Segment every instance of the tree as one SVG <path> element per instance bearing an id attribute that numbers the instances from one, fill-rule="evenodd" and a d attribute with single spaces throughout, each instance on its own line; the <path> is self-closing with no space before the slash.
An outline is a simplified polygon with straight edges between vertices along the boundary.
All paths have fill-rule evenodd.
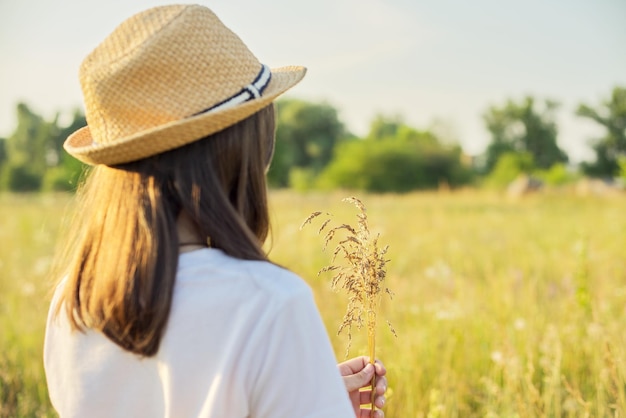
<path id="1" fill-rule="evenodd" d="M 58 115 L 51 121 L 47 121 L 33 111 L 24 103 L 19 103 L 16 108 L 18 122 L 15 130 L 9 138 L 0 142 L 0 186 L 5 189 L 16 191 L 60 190 L 73 190 L 76 186 L 79 177 L 83 170 L 84 165 L 67 154 L 63 149 L 63 144 L 67 136 L 79 128 L 86 125 L 85 117 L 77 109 L 74 113 L 72 122 L 67 126 L 59 126 Z"/>
<path id="2" fill-rule="evenodd" d="M 345 128 L 338 118 L 337 109 L 326 103 L 314 103 L 293 99 L 282 99 L 277 104 L 277 125 L 275 153 L 268 175 L 269 182 L 272 186 L 285 187 L 289 185 L 290 171 L 294 168 L 307 170 L 312 175 L 318 174 L 328 163 L 332 157 L 334 148 L 338 141 L 346 135 Z"/>
<path id="3" fill-rule="evenodd" d="M 619 159 L 626 156 L 626 88 L 622 87 L 614 87 L 611 97 L 595 109 L 587 105 L 583 104 L 579 105 L 576 113 L 580 116 L 593 120 L 602 126 L 606 129 L 605 135 L 592 141 L 592 147 L 596 155 L 595 161 L 591 163 L 586 163 L 582 165 L 583 170 L 586 174 L 598 177 L 612 177 L 617 176 L 620 171 Z"/>
<path id="4" fill-rule="evenodd" d="M 535 99 L 530 96 L 518 103 L 509 100 L 501 107 L 493 106 L 488 109 L 483 116 L 484 121 L 492 139 L 486 150 L 486 172 L 492 171 L 503 154 L 514 152 L 527 152 L 532 156 L 534 162 L 538 168 L 546 169 L 557 163 L 568 162 L 567 154 L 557 145 L 557 136 L 558 130 L 555 121 L 555 112 L 558 107 L 557 103 L 546 99 L 540 108 L 537 108 Z"/>
<path id="5" fill-rule="evenodd" d="M 389 115 L 378 114 L 372 119 L 366 139 L 371 140 L 383 140 L 397 137 L 398 131 L 404 126 L 404 121 L 402 117 L 398 115 L 388 116 Z"/>
<path id="6" fill-rule="evenodd" d="M 0 138 L 0 169 L 6 161 L 7 160 L 6 145 L 6 138 Z"/>
<path id="7" fill-rule="evenodd" d="M 406 124 L 401 116 L 397 115 L 388 116 L 388 115 L 379 114 L 375 116 L 370 124 L 370 129 L 365 139 L 368 141 L 387 141 L 392 140 L 396 141 L 420 143 L 424 145 L 428 144 L 434 146 L 442 144 L 439 139 L 431 130 L 418 130 Z"/>
<path id="8" fill-rule="evenodd" d="M 35 113 L 25 103 L 19 103 L 16 108 L 18 122 L 15 132 L 6 140 L 6 148 L 7 160 L 2 170 L 2 181 L 4 187 L 17 191 L 34 191 L 39 189 L 47 164 L 47 144 L 54 128 L 51 124 L 46 122 L 41 116 Z"/>
<path id="9" fill-rule="evenodd" d="M 56 129 L 54 134 L 50 139 L 49 160 L 53 160 L 57 163 L 49 167 L 44 177 L 42 187 L 43 190 L 66 191 L 72 191 L 76 189 L 79 179 L 86 167 L 86 165 L 68 154 L 63 148 L 63 144 L 69 135 L 81 128 L 87 125 L 85 117 L 80 110 L 74 109 L 72 120 L 68 126 L 58 126 L 58 114 L 54 122 Z"/>

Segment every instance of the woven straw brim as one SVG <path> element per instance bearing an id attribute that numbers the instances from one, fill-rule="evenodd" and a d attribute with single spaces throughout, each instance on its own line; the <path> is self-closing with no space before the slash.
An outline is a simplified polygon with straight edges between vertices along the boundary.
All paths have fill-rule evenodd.
<path id="1" fill-rule="evenodd" d="M 270 104 L 275 98 L 295 85 L 305 76 L 306 68 L 298 66 L 290 66 L 273 69 L 271 81 L 264 91 L 262 97 L 246 102 L 235 107 L 201 114 L 161 125 L 105 144 L 100 144 L 94 141 L 88 126 L 82 128 L 70 135 L 64 144 L 65 150 L 80 161 L 92 165 L 102 164 L 107 165 L 116 165 L 141 159 L 180 147 L 227 128 L 248 117 Z"/>

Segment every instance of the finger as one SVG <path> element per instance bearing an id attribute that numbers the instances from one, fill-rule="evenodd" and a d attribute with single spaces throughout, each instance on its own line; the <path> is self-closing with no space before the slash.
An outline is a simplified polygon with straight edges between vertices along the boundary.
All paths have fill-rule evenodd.
<path id="1" fill-rule="evenodd" d="M 359 404 L 362 405 L 367 405 L 371 403 L 371 391 L 367 390 L 365 391 L 361 391 L 359 394 Z M 386 398 L 382 395 L 377 395 L 375 401 L 375 406 L 379 408 L 383 408 L 386 402 Z"/>
<path id="2" fill-rule="evenodd" d="M 386 400 L 385 396 L 377 396 L 374 403 L 377 408 L 383 408 L 386 402 Z"/>
<path id="3" fill-rule="evenodd" d="M 378 395 L 382 395 L 386 392 L 387 388 L 387 378 L 383 376 L 377 376 L 376 381 L 376 394 Z M 366 382 L 366 383 L 370 383 L 371 379 Z M 349 376 L 344 376 L 344 381 L 347 377 Z"/>
<path id="4" fill-rule="evenodd" d="M 382 362 L 378 359 L 376 359 L 374 363 L 375 368 L 377 377 L 378 376 L 384 376 L 387 372 L 386 368 Z M 369 357 L 363 357 L 365 362 L 367 363 L 371 362 Z"/>
<path id="5" fill-rule="evenodd" d="M 380 410 L 376 410 L 372 415 L 372 411 L 368 408 L 366 409 L 361 409 L 360 411 L 359 418 L 384 418 L 384 411 Z"/>
<path id="6" fill-rule="evenodd" d="M 376 394 L 378 395 L 382 395 L 386 392 L 387 388 L 387 381 L 386 377 L 377 377 L 376 382 Z"/>
<path id="7" fill-rule="evenodd" d="M 356 373 L 347 376 L 343 376 L 344 383 L 348 392 L 360 389 L 362 387 L 366 386 L 371 380 L 374 374 L 374 368 L 371 364 L 367 364 L 364 368 Z"/>
<path id="8" fill-rule="evenodd" d="M 359 356 L 361 357 L 356 357 L 348 360 L 344 362 L 338 364 L 338 367 L 342 376 L 350 375 L 356 373 L 360 371 L 369 363 L 369 359 L 364 356 Z"/>
<path id="9" fill-rule="evenodd" d="M 359 393 L 359 404 L 362 405 L 370 404 L 371 402 L 371 391 L 369 390 L 364 390 Z"/>
<path id="10" fill-rule="evenodd" d="M 387 372 L 385 367 L 381 361 L 377 359 L 375 362 L 375 367 L 377 376 L 384 376 L 386 373 Z"/>

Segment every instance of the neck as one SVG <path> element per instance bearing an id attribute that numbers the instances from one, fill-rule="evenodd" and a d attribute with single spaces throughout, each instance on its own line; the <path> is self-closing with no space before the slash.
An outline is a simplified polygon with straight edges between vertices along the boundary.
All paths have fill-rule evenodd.
<path id="1" fill-rule="evenodd" d="M 208 246 L 208 239 L 202 237 L 196 224 L 185 211 L 182 211 L 177 220 L 177 229 L 179 241 L 179 245 L 181 248 L 181 252 L 184 252 Z"/>

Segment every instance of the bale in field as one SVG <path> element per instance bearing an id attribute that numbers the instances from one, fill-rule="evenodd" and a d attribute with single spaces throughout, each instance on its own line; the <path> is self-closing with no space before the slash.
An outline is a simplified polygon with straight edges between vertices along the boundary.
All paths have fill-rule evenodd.
<path id="1" fill-rule="evenodd" d="M 540 191 L 543 187 L 543 182 L 538 179 L 525 174 L 521 175 L 508 185 L 506 192 L 508 197 L 515 198 L 523 196 L 533 192 Z"/>

